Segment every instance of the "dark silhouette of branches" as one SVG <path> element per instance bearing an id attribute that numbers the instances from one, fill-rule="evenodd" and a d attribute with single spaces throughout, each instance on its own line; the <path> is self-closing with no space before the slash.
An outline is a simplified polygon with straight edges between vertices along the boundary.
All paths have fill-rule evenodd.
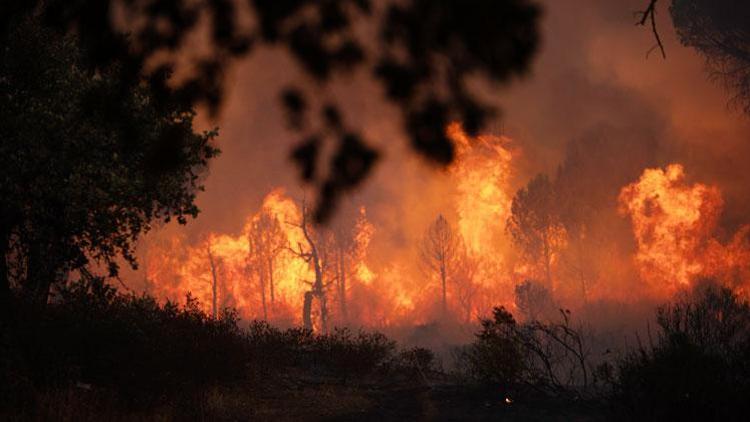
<path id="1" fill-rule="evenodd" d="M 441 285 L 441 308 L 444 315 L 447 313 L 447 284 L 454 281 L 462 253 L 462 243 L 459 235 L 442 215 L 439 215 L 433 223 L 428 228 L 424 235 L 419 249 L 422 262 L 429 270 L 433 274 L 437 275 Z"/>
<path id="2" fill-rule="evenodd" d="M 640 18 L 635 25 L 645 26 L 648 20 L 650 23 L 651 29 L 655 39 L 656 44 L 647 51 L 647 57 L 654 49 L 659 48 L 660 51 L 663 58 L 666 59 L 666 53 L 657 29 L 655 18 L 657 0 L 650 0 L 648 5 L 644 10 L 636 12 L 635 15 Z"/>
<path id="3" fill-rule="evenodd" d="M 479 101 L 466 84 L 467 77 L 479 76 L 496 85 L 526 72 L 537 49 L 539 8 L 529 0 L 475 0 L 469 5 L 459 0 L 440 1 L 422 0 L 375 2 L 368 0 L 252 0 L 245 2 L 233 0 L 4 0 L 0 6 L 0 45 L 5 45 L 9 28 L 22 16 L 36 15 L 59 35 L 74 32 L 94 71 L 117 64 L 122 93 L 145 80 L 155 94 L 155 104 L 181 103 L 206 105 L 213 116 L 218 113 L 223 99 L 225 70 L 237 59 L 252 53 L 259 45 L 286 51 L 309 78 L 307 83 L 292 80 L 280 95 L 291 128 L 300 133 L 300 143 L 291 154 L 303 180 L 313 185 L 319 192 L 314 218 L 326 221 L 340 196 L 362 183 L 378 160 L 378 152 L 361 136 L 361 129 L 350 125 L 347 113 L 336 100 L 324 98 L 318 105 L 309 100 L 337 84 L 335 76 L 363 70 L 382 86 L 384 100 L 395 105 L 401 114 L 404 129 L 413 149 L 431 161 L 447 165 L 453 157 L 453 149 L 443 130 L 450 120 L 461 119 L 467 131 L 474 135 L 493 112 L 492 107 Z M 319 152 L 325 143 L 332 143 L 334 152 L 325 164 Z M 201 46 L 190 44 L 200 34 Z M 117 104 L 117 94 L 106 98 Z M 329 167 L 321 173 L 321 163 Z"/>
<path id="4" fill-rule="evenodd" d="M 671 3 L 670 11 L 675 29 L 682 44 L 693 48 L 705 59 L 710 76 L 724 84 L 725 88 L 733 94 L 733 102 L 743 109 L 744 113 L 750 113 L 750 30 L 747 23 L 750 18 L 750 5 L 746 2 L 739 2 L 723 0 L 710 1 L 706 0 L 682 0 Z"/>
<path id="5" fill-rule="evenodd" d="M 552 267 L 553 255 L 559 248 L 565 233 L 560 220 L 559 202 L 553 185 L 547 175 L 539 174 L 515 194 L 511 206 L 511 214 L 507 221 L 506 230 L 511 236 L 514 243 L 520 248 L 531 263 L 541 266 L 546 288 L 552 293 Z"/>

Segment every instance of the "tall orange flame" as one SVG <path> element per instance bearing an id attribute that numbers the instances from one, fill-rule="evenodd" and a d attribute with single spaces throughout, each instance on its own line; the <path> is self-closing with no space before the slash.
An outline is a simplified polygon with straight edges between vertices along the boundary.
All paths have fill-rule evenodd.
<path id="1" fill-rule="evenodd" d="M 715 237 L 723 201 L 718 187 L 698 183 L 690 184 L 685 181 L 685 171 L 681 164 L 672 164 L 663 169 L 646 169 L 639 180 L 623 188 L 619 197 L 621 213 L 630 216 L 638 249 L 634 258 L 641 276 L 657 292 L 668 294 L 681 287 L 689 286 L 700 278 L 712 278 L 722 283 L 736 285 L 739 281 L 738 273 L 747 273 L 748 246 L 746 241 L 748 228 L 742 228 L 728 244 L 724 245 Z"/>

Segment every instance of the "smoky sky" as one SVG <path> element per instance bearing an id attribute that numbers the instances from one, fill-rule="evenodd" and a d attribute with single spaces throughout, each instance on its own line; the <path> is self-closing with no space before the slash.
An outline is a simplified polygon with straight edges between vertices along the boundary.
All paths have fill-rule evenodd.
<path id="1" fill-rule="evenodd" d="M 510 136 L 521 150 L 513 177 L 514 188 L 520 187 L 538 172 L 553 174 L 565 158 L 568 143 L 595 134 L 606 139 L 610 130 L 617 154 L 645 154 L 644 160 L 655 165 L 683 162 L 690 180 L 720 185 L 726 204 L 722 222 L 729 228 L 746 222 L 743 218 L 750 209 L 750 177 L 747 171 L 750 119 L 728 105 L 731 95 L 708 77 L 699 54 L 678 44 L 665 1 L 657 11 L 657 22 L 667 53 L 666 61 L 655 51 L 646 56 L 655 41 L 649 29 L 635 26 L 634 12 L 644 7 L 648 1 L 552 0 L 543 2 L 542 45 L 529 74 L 503 87 L 484 88 L 480 94 L 498 104 L 503 112 L 487 126 L 489 132 Z M 247 215 L 257 211 L 265 194 L 279 185 L 300 200 L 304 193 L 295 169 L 288 158 L 290 147 L 298 140 L 295 133 L 286 129 L 278 95 L 280 88 L 305 76 L 285 53 L 277 50 L 260 50 L 228 70 L 227 96 L 220 119 L 202 125 L 220 127 L 219 145 L 224 153 L 212 162 L 204 183 L 206 190 L 197 196 L 201 214 L 183 229 L 192 240 L 208 232 L 239 233 Z M 368 138 L 380 149 L 384 157 L 361 188 L 346 198 L 337 218 L 350 215 L 362 204 L 368 207 L 368 216 L 379 229 L 379 242 L 389 242 L 394 250 L 405 249 L 438 213 L 450 204 L 443 171 L 423 162 L 408 150 L 397 114 L 384 102 L 382 93 L 366 74 L 357 74 L 340 79 L 335 91 L 319 91 L 321 100 L 331 96 L 342 100 Z"/>

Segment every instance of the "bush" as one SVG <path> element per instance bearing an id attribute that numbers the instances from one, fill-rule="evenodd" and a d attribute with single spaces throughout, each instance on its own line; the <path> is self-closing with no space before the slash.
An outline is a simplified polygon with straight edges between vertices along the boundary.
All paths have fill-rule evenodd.
<path id="1" fill-rule="evenodd" d="M 246 358 L 246 343 L 237 324 L 239 320 L 233 312 L 227 311 L 221 319 L 212 319 L 200 310 L 196 301 L 189 297 L 184 308 L 171 303 L 160 306 L 152 297 L 120 294 L 100 280 L 73 283 L 61 290 L 57 301 L 42 309 L 34 307 L 22 307 L 16 338 L 34 384 L 42 386 L 91 385 L 113 391 L 131 404 L 151 405 L 170 391 L 190 392 L 210 384 L 236 381 L 243 376 L 242 368 Z"/>
<path id="2" fill-rule="evenodd" d="M 642 419 L 671 419 L 736 420 L 745 418 L 750 409 L 747 399 L 750 393 L 750 306 L 728 289 L 708 284 L 699 286 L 692 294 L 684 296 L 673 304 L 660 307 L 657 313 L 659 331 L 656 344 L 633 351 L 620 362 L 614 392 L 613 403 L 624 408 L 628 417 Z"/>
<path id="3" fill-rule="evenodd" d="M 401 351 L 395 358 L 394 366 L 399 373 L 412 377 L 417 376 L 426 377 L 426 375 L 433 373 L 440 372 L 440 367 L 436 358 L 435 354 L 432 350 L 420 347 L 414 347 Z"/>
<path id="4" fill-rule="evenodd" d="M 506 387 L 520 382 L 524 366 L 524 360 L 523 351 L 518 336 L 517 325 L 512 315 L 502 307 L 494 308 L 493 319 L 481 319 L 482 330 L 476 335 L 475 342 L 458 350 L 457 361 L 460 371 L 470 378 L 480 382 L 494 384 Z"/>
<path id="5" fill-rule="evenodd" d="M 562 321 L 558 323 L 545 323 L 534 321 L 518 324 L 510 313 L 502 307 L 494 308 L 493 319 L 480 320 L 482 327 L 474 343 L 459 349 L 456 357 L 460 373 L 473 380 L 506 388 L 523 385 L 548 394 L 571 394 L 576 397 L 588 394 L 593 380 L 588 360 L 589 349 L 580 331 L 570 326 L 569 311 L 561 310 Z"/>
<path id="6" fill-rule="evenodd" d="M 367 333 L 360 330 L 356 335 L 347 329 L 337 329 L 329 334 L 318 336 L 313 344 L 312 357 L 315 364 L 332 372 L 337 375 L 346 377 L 366 375 L 381 367 L 391 359 L 396 348 L 395 343 L 380 333 Z"/>
<path id="7" fill-rule="evenodd" d="M 395 343 L 379 333 L 353 332 L 345 329 L 322 335 L 300 328 L 281 330 L 265 322 L 253 321 L 243 330 L 235 312 L 227 308 L 217 320 L 204 313 L 195 299 L 188 297 L 184 306 L 169 302 L 163 305 L 147 295 L 121 294 L 98 278 L 64 285 L 54 302 L 43 308 L 19 303 L 16 328 L 13 334 L 13 352 L 21 358 L 23 376 L 31 381 L 30 403 L 12 403 L 34 409 L 36 401 L 67 391 L 82 391 L 94 396 L 111 397 L 126 409 L 143 409 L 166 404 L 193 403 L 194 399 L 215 386 L 229 387 L 235 385 L 253 388 L 261 378 L 266 385 L 274 376 L 288 374 L 290 369 L 340 378 L 362 377 L 388 367 L 395 357 Z"/>

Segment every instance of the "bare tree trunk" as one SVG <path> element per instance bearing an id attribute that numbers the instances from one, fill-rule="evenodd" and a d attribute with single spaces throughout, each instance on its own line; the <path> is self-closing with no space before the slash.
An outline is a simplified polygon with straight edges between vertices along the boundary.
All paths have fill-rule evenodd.
<path id="1" fill-rule="evenodd" d="M 311 313 L 313 293 L 310 291 L 304 293 L 303 314 L 303 325 L 305 329 L 312 330 L 312 324 Z"/>
<path id="2" fill-rule="evenodd" d="M 217 317 L 217 276 L 216 269 L 213 257 L 209 245 L 208 251 L 208 255 L 209 261 L 212 277 L 212 316 L 215 320 Z"/>
<path id="3" fill-rule="evenodd" d="M 442 286 L 442 309 L 443 315 L 447 315 L 447 288 L 446 277 L 447 277 L 446 273 L 445 262 L 440 262 L 440 274 Z"/>
<path id="4" fill-rule="evenodd" d="M 267 305 L 266 300 L 266 290 L 264 272 L 263 268 L 260 268 L 258 272 L 259 274 L 259 278 L 261 294 L 263 314 L 264 321 L 268 319 Z"/>
<path id="5" fill-rule="evenodd" d="M 321 329 L 324 334 L 328 332 L 327 320 L 328 316 L 327 311 L 327 300 L 325 295 L 322 291 L 319 297 L 320 304 L 321 320 Z"/>
<path id="6" fill-rule="evenodd" d="M 35 305 L 44 307 L 47 303 L 51 286 L 55 280 L 56 264 L 57 261 L 52 246 L 46 242 L 42 241 L 32 243 L 29 248 L 28 267 L 27 278 L 23 286 L 23 291 L 25 298 Z"/>
<path id="7" fill-rule="evenodd" d="M 303 320 L 305 328 L 312 329 L 312 323 L 311 314 L 313 297 L 317 297 L 321 305 L 321 315 L 323 330 L 326 330 L 326 324 L 327 314 L 325 298 L 325 287 L 323 281 L 323 273 L 317 248 L 307 229 L 307 222 L 304 207 L 303 209 L 303 220 L 301 226 L 302 231 L 310 249 L 308 255 L 310 260 L 312 260 L 315 274 L 315 280 L 310 291 L 305 293 L 303 311 Z"/>
<path id="8" fill-rule="evenodd" d="M 339 294 L 341 314 L 343 319 L 346 320 L 348 311 L 347 309 L 346 286 L 346 264 L 345 255 L 343 250 L 339 250 L 339 260 L 338 271 L 339 273 L 337 278 L 339 281 Z"/>
<path id="9" fill-rule="evenodd" d="M 271 304 L 275 303 L 274 282 L 274 262 L 273 257 L 269 257 L 268 260 L 268 274 L 269 278 L 270 296 Z"/>

